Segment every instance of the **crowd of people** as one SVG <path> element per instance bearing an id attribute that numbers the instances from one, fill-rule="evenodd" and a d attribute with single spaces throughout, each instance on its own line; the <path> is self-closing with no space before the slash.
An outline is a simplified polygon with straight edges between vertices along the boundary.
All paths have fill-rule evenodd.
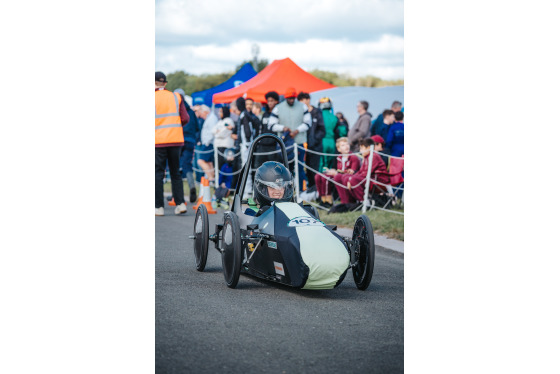
<path id="1" fill-rule="evenodd" d="M 289 171 L 293 174 L 298 166 L 299 191 L 314 192 L 321 206 L 335 211 L 347 211 L 355 203 L 364 200 L 364 181 L 367 176 L 370 145 L 374 147 L 371 172 L 380 183 L 389 183 L 388 170 L 389 156 L 404 157 L 404 114 L 401 102 L 396 101 L 374 119 L 368 111 L 369 105 L 368 101 L 359 101 L 357 105 L 358 119 L 354 125 L 350 127 L 342 112 L 333 113 L 333 103 L 328 97 L 320 98 L 316 107 L 312 105 L 309 93 L 290 88 L 281 93 L 272 90 L 265 95 L 266 103 L 255 102 L 252 98 L 239 97 L 228 105 L 221 106 L 216 113 L 206 105 L 196 105 L 192 107 L 186 102 L 183 89 L 176 89 L 173 93 L 165 89 L 166 77 L 162 72 L 156 72 L 156 215 L 163 215 L 163 179 L 167 165 L 171 181 L 173 198 L 176 204 L 175 215 L 187 212 L 183 195 L 183 179 L 189 185 L 189 201 L 194 202 L 197 197 L 195 181 L 197 170 L 214 186 L 218 201 L 226 198 L 230 190 L 236 186 L 239 172 L 248 160 L 249 150 L 256 137 L 266 133 L 278 135 L 283 141 L 288 151 Z M 257 146 L 252 164 L 253 172 L 249 174 L 243 198 L 248 200 L 253 194 L 254 170 L 267 161 L 281 161 L 276 142 L 270 139 L 263 139 Z M 336 208 L 332 206 L 336 199 L 332 196 L 337 195 L 341 202 Z M 299 146 L 297 152 L 299 163 L 295 162 L 294 146 Z M 214 147 L 218 155 L 218 165 L 214 165 Z M 215 167 L 220 170 L 219 181 L 215 180 Z M 328 181 L 323 175 L 336 182 Z"/>

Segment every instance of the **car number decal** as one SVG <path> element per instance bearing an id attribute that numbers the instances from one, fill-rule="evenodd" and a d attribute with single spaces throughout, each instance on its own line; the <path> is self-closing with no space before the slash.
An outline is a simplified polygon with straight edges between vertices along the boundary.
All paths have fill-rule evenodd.
<path id="1" fill-rule="evenodd" d="M 288 227 L 293 227 L 312 226 L 324 226 L 326 225 L 322 222 L 311 217 L 307 216 L 301 216 L 291 219 L 288 223 Z"/>

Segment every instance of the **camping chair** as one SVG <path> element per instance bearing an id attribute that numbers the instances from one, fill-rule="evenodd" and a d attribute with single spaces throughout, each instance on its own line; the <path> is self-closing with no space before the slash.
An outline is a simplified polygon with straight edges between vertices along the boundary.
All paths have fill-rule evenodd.
<path id="1" fill-rule="evenodd" d="M 389 165 L 389 171 L 386 173 L 375 173 L 373 178 L 370 182 L 367 205 L 371 211 L 375 207 L 386 209 L 393 203 L 394 204 L 397 198 L 397 195 L 401 195 L 401 201 L 403 198 L 403 192 L 398 191 L 404 191 L 403 187 L 404 185 L 404 179 L 402 175 L 404 170 L 404 159 L 390 158 Z M 378 183 L 378 176 L 383 174 L 388 176 L 390 181 L 388 185 Z M 357 209 L 361 208 L 361 205 Z"/>

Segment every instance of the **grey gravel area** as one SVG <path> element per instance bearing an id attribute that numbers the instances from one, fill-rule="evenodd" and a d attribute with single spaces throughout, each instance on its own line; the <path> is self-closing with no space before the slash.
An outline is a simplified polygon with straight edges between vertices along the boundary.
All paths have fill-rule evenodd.
<path id="1" fill-rule="evenodd" d="M 156 373 L 403 373 L 404 335 L 403 315 L 404 281 L 404 254 L 378 248 L 372 282 L 367 291 L 359 291 L 355 285 L 350 271 L 340 286 L 332 290 L 315 291 L 297 290 L 242 275 L 236 290 L 225 286 L 220 255 L 211 242 L 205 272 L 196 271 L 192 240 L 187 238 L 192 232 L 195 212 L 189 202 L 187 216 L 175 216 L 171 207 L 165 207 L 165 217 L 155 217 L 155 290 L 155 349 Z M 210 215 L 210 232 L 214 231 L 214 224 L 221 222 L 222 215 Z"/>

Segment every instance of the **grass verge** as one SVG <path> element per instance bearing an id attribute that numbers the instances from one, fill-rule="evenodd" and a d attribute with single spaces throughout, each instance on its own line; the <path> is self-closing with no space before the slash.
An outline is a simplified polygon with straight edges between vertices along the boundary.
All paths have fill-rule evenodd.
<path id="1" fill-rule="evenodd" d="M 404 241 L 404 216 L 388 212 L 376 210 L 366 212 L 366 214 L 372 223 L 375 233 L 380 235 L 399 240 Z M 356 212 L 342 213 L 327 214 L 326 211 L 319 209 L 320 218 L 324 223 L 337 225 L 341 227 L 353 228 L 356 220 L 362 213 L 360 211 Z M 164 192 L 171 193 L 171 183 L 164 183 Z M 185 195 L 189 195 L 188 183 L 183 181 L 183 187 Z M 213 193 L 213 188 L 211 188 L 211 192 Z"/>
<path id="2" fill-rule="evenodd" d="M 375 233 L 380 235 L 399 240 L 404 241 L 404 216 L 388 212 L 376 210 L 366 212 L 373 226 Z M 327 224 L 334 224 L 341 227 L 353 228 L 356 220 L 362 214 L 361 211 L 344 213 L 337 213 L 329 214 L 325 211 L 319 209 L 320 219 Z"/>

